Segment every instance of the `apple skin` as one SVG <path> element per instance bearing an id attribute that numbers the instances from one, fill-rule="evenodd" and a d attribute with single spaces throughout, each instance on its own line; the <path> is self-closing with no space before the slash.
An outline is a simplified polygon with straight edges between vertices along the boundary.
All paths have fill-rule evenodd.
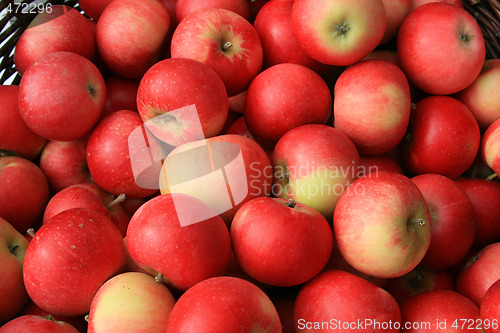
<path id="1" fill-rule="evenodd" d="M 104 10 L 112 1 L 113 0 L 79 0 L 79 5 L 81 9 L 85 12 L 85 14 L 94 20 L 97 21 Z"/>
<path id="2" fill-rule="evenodd" d="M 170 313 L 175 303 L 174 297 L 167 287 L 161 283 L 156 282 L 154 278 L 147 274 L 135 272 L 127 272 L 113 277 L 102 285 L 97 292 L 92 301 L 89 316 L 89 324 L 88 333 L 107 332 L 135 332 L 139 333 L 154 332 L 165 332 Z"/>
<path id="3" fill-rule="evenodd" d="M 138 113 L 130 110 L 120 110 L 112 113 L 100 121 L 92 131 L 88 140 L 86 150 L 86 158 L 88 167 L 91 175 L 95 183 L 105 191 L 117 196 L 123 193 L 128 197 L 140 198 L 147 197 L 153 194 L 157 191 L 158 187 L 155 189 L 143 188 L 138 185 L 134 177 L 129 149 L 129 136 L 136 128 L 140 127 L 143 123 Z M 151 148 L 154 144 L 153 139 L 151 141 Z"/>
<path id="4" fill-rule="evenodd" d="M 404 275 L 416 267 L 425 255 L 431 240 L 431 217 L 426 203 L 418 187 L 404 175 L 390 172 L 379 172 L 358 179 L 346 189 L 340 198 L 335 209 L 333 225 L 335 237 L 340 251 L 348 263 L 361 272 L 375 277 L 386 278 L 394 278 Z"/>
<path id="5" fill-rule="evenodd" d="M 34 332 L 39 333 L 80 333 L 77 329 L 71 325 L 67 323 L 62 321 L 58 321 L 40 316 L 36 315 L 24 315 L 11 320 L 1 327 L 0 328 L 1 333 L 30 333 Z"/>
<path id="6" fill-rule="evenodd" d="M 471 84 L 479 75 L 485 59 L 485 45 L 482 33 L 479 25 L 471 14 L 464 9 L 451 4 L 439 2 L 433 2 L 421 6 L 412 11 L 401 24 L 397 39 L 397 50 L 402 68 L 409 80 L 419 88 L 431 94 L 438 95 L 448 95 L 458 92 Z M 453 59 L 449 58 L 453 54 Z"/>
<path id="7" fill-rule="evenodd" d="M 89 60 L 77 54 L 68 52 L 54 52 L 46 55 L 36 61 L 23 75 L 20 83 L 19 96 L 19 108 L 21 116 L 31 130 L 37 134 L 50 140 L 69 141 L 79 139 L 89 132 L 97 122 L 101 114 L 105 99 L 106 91 L 104 80 L 96 66 Z"/>
<path id="8" fill-rule="evenodd" d="M 483 135 L 480 150 L 481 156 L 486 165 L 490 167 L 497 175 L 500 175 L 500 118 L 490 125 Z"/>
<path id="9" fill-rule="evenodd" d="M 52 193 L 54 194 L 69 186 L 91 181 L 91 176 L 87 166 L 86 155 L 86 148 L 88 137 L 84 137 L 73 141 L 49 141 L 43 149 L 40 157 L 39 166 L 45 175 L 49 184 Z"/>
<path id="10" fill-rule="evenodd" d="M 82 14 L 74 8 L 64 5 L 52 5 L 50 14 L 47 10 L 38 14 L 24 31 L 16 45 L 14 56 L 14 62 L 17 70 L 20 74 L 24 74 L 31 65 L 48 53 L 64 51 L 78 54 L 90 60 L 93 56 L 95 51 L 95 35 L 89 22 Z"/>
<path id="11" fill-rule="evenodd" d="M 228 104 L 229 110 L 236 113 L 242 114 L 244 113 L 244 109 L 247 90 L 246 90 L 236 95 L 228 97 Z"/>
<path id="12" fill-rule="evenodd" d="M 46 143 L 47 139 L 36 134 L 29 128 L 21 117 L 18 104 L 19 86 L 13 85 L 0 85 L 0 107 L 2 110 L 2 116 L 0 119 L 0 131 L 2 134 L 0 138 L 0 151 L 5 150 L 13 154 L 32 160 L 38 157 Z"/>
<path id="13" fill-rule="evenodd" d="M 115 197 L 103 190 L 95 184 L 91 183 L 83 183 L 72 185 L 64 189 L 52 196 L 47 205 L 44 212 L 43 219 L 44 224 L 48 223 L 52 217 L 63 211 L 74 208 L 86 208 L 102 214 L 112 221 L 123 237 L 125 237 L 128 224 L 131 217 L 125 209 L 119 202 L 115 203 Z"/>
<path id="14" fill-rule="evenodd" d="M 456 180 L 457 184 L 464 190 L 469 197 L 474 207 L 475 212 L 476 230 L 476 235 L 473 244 L 473 248 L 480 249 L 487 245 L 500 240 L 500 225 L 498 222 L 500 219 L 500 207 L 498 203 L 500 199 L 500 183 L 483 179 L 476 179 L 461 177 Z"/>
<path id="15" fill-rule="evenodd" d="M 0 218 L 0 265 L 2 268 L 0 275 L 0 293 L 2 296 L 0 299 L 0 324 L 6 322 L 14 317 L 27 303 L 29 298 L 24 286 L 23 277 L 23 263 L 27 247 L 30 242 L 3 218 Z"/>
<path id="16" fill-rule="evenodd" d="M 331 227 L 325 218 L 317 211 L 305 205 L 281 198 L 262 197 L 254 199 L 248 202 L 239 209 L 232 222 L 230 232 L 233 250 L 236 257 L 243 270 L 252 277 L 261 282 L 275 286 L 288 287 L 304 283 L 316 276 L 325 266 L 329 259 L 332 251 L 333 237 Z"/>
<path id="17" fill-rule="evenodd" d="M 452 273 L 448 269 L 438 270 L 434 270 L 419 266 L 418 266 L 408 273 L 400 277 L 392 279 L 389 279 L 385 288 L 397 301 L 400 304 L 413 296 L 424 292 L 438 290 L 455 290 L 455 280 Z"/>
<path id="18" fill-rule="evenodd" d="M 264 67 L 267 68 L 280 63 L 293 63 L 305 66 L 313 70 L 318 73 L 326 72 L 328 66 L 313 59 L 305 52 L 295 37 L 292 26 L 291 15 L 293 0 L 285 1 L 270 1 L 265 3 L 256 16 L 253 24 L 259 35 L 262 43 L 264 59 Z"/>
<path id="19" fill-rule="evenodd" d="M 207 279 L 196 284 L 182 295 L 175 304 L 170 316 L 167 328 L 168 333 L 193 332 L 201 333 L 224 332 L 259 332 L 282 333 L 280 319 L 273 303 L 261 289 L 249 282 L 238 278 L 224 276 Z"/>
<path id="20" fill-rule="evenodd" d="M 386 26 L 384 34 L 380 44 L 384 44 L 394 39 L 397 35 L 400 26 L 408 14 L 410 13 L 412 0 L 382 0 L 384 6 L 386 17 Z"/>
<path id="21" fill-rule="evenodd" d="M 106 91 L 106 98 L 101 117 L 101 119 L 114 111 L 125 110 L 137 111 L 137 102 L 136 98 L 140 80 L 136 79 L 128 79 L 115 75 L 105 79 Z"/>
<path id="22" fill-rule="evenodd" d="M 478 306 L 480 305 L 483 298 L 489 287 L 499 279 L 500 271 L 500 242 L 498 242 L 485 246 L 476 256 L 472 257 L 465 269 L 461 272 L 457 279 L 456 290 L 474 302 Z"/>
<path id="23" fill-rule="evenodd" d="M 500 59 L 489 59 L 485 61 L 481 71 L 477 78 L 468 87 L 461 91 L 456 96 L 456 98 L 463 102 L 473 113 L 482 131 L 486 130 L 492 123 L 500 118 L 500 102 L 492 96 L 498 95 L 500 92 L 500 87 L 497 82 L 500 82 Z"/>
<path id="24" fill-rule="evenodd" d="M 462 8 L 464 7 L 463 2 L 464 1 L 458 0 L 411 0 L 411 10 L 415 10 L 414 9 L 427 3 L 434 2 L 445 2 L 459 7 Z"/>
<path id="25" fill-rule="evenodd" d="M 307 205 L 317 210 L 331 222 L 334 210 L 339 198 L 345 190 L 358 176 L 359 155 L 354 145 L 346 135 L 339 130 L 326 125 L 311 124 L 300 126 L 289 131 L 278 141 L 272 155 L 272 162 L 274 169 L 274 175 L 273 186 L 271 191 L 274 196 L 289 199 L 293 199 L 297 202 Z"/>
<path id="26" fill-rule="evenodd" d="M 427 204 L 432 217 L 431 243 L 421 263 L 424 266 L 434 269 L 443 269 L 448 268 L 458 263 L 470 250 L 474 241 L 476 233 L 475 211 L 472 202 L 464 190 L 454 181 L 445 176 L 434 174 L 423 174 L 410 179 L 415 183 L 421 192 Z"/>
<path id="27" fill-rule="evenodd" d="M 179 23 L 185 18 L 191 14 L 197 11 L 208 8 L 219 8 L 231 11 L 244 18 L 248 21 L 250 20 L 250 5 L 249 1 L 245 0 L 207 0 L 203 1 L 195 0 L 177 0 L 175 8 L 176 19 Z"/>
<path id="28" fill-rule="evenodd" d="M 52 317 L 52 320 L 68 323 L 78 330 L 81 333 L 87 333 L 88 323 L 83 315 L 67 317 L 68 316 L 55 316 L 37 306 L 34 302 L 30 300 L 26 306 L 22 310 L 17 316 L 31 315 L 40 316 L 45 318 Z"/>
<path id="29" fill-rule="evenodd" d="M 399 332 L 399 329 L 395 329 L 394 324 L 400 322 L 401 316 L 397 302 L 388 292 L 361 278 L 350 273 L 339 270 L 329 270 L 323 272 L 305 284 L 299 292 L 294 305 L 294 320 L 297 325 L 297 332 L 346 332 L 361 331 L 365 329 L 370 332 L 384 332 L 388 333 Z M 371 322 L 387 324 L 391 321 L 392 325 L 389 329 L 378 329 L 368 325 L 363 329 L 356 326 L 349 329 L 342 329 L 342 323 L 362 323 Z M 330 327 L 325 329 L 314 328 L 313 323 L 327 322 Z M 312 327 L 307 327 L 309 323 Z"/>
<path id="30" fill-rule="evenodd" d="M 245 119 L 244 117 L 239 117 L 241 118 L 236 119 L 229 127 L 226 132 L 226 134 L 230 134 L 239 135 L 246 137 L 252 140 L 256 141 L 256 140 L 250 132 L 246 124 Z"/>
<path id="31" fill-rule="evenodd" d="M 336 66 L 346 66 L 356 63 L 375 49 L 382 39 L 386 25 L 386 19 L 384 6 L 382 0 L 362 0 L 353 2 L 340 0 L 319 0 L 313 2 L 309 0 L 295 0 L 292 9 L 291 17 L 293 30 L 298 41 L 302 46 L 307 54 L 319 62 Z"/>
<path id="32" fill-rule="evenodd" d="M 186 290 L 199 282 L 208 278 L 224 274 L 228 267 L 231 254 L 231 244 L 229 232 L 223 220 L 212 211 L 212 209 L 196 198 L 181 194 L 164 194 L 149 200 L 139 208 L 130 221 L 126 237 L 128 251 L 132 259 L 142 268 L 151 275 L 156 275 L 159 271 L 163 276 L 163 280 L 167 285 L 179 290 Z M 189 219 L 195 219 L 200 216 L 213 216 L 200 222 L 182 226 L 180 216 L 185 217 L 187 213 Z"/>
<path id="33" fill-rule="evenodd" d="M 173 34 L 170 47 L 172 58 L 188 58 L 204 63 L 215 71 L 220 77 L 224 83 L 228 96 L 232 96 L 243 92 L 254 78 L 261 70 L 263 58 L 262 45 L 258 34 L 254 27 L 245 19 L 232 11 L 220 8 L 207 8 L 194 12 L 180 22 Z"/>
<path id="34" fill-rule="evenodd" d="M 448 290 L 439 290 L 420 293 L 407 300 L 400 305 L 401 313 L 401 319 L 403 323 L 409 323 L 409 328 L 402 325 L 401 333 L 426 333 L 449 332 L 482 332 L 480 323 L 479 308 L 471 301 L 462 295 L 454 291 Z"/>
<path id="35" fill-rule="evenodd" d="M 476 121 L 470 110 L 461 102 L 454 98 L 447 96 L 430 96 L 419 101 L 411 112 L 408 134 L 404 143 L 404 158 L 406 166 L 412 174 L 416 175 L 426 173 L 440 174 L 454 179 L 461 175 L 472 165 L 479 150 L 481 134 Z"/>
<path id="36" fill-rule="evenodd" d="M 384 171 L 399 173 L 403 173 L 401 166 L 394 158 L 389 155 L 385 154 L 379 155 L 360 155 L 360 162 L 358 167 L 360 171 L 359 174 L 360 177 L 366 175 L 379 172 Z"/>
<path id="37" fill-rule="evenodd" d="M 175 146 L 186 141 L 185 136 L 190 138 L 194 135 L 195 139 L 202 139 L 199 133 L 189 133 L 196 129 L 189 126 L 190 121 L 170 112 L 191 105 L 195 106 L 205 139 L 219 134 L 223 127 L 228 113 L 228 99 L 224 84 L 222 80 L 213 69 L 204 64 L 192 59 L 178 58 L 170 58 L 161 61 L 152 66 L 143 77 L 139 86 L 137 98 L 138 110 L 143 122 L 148 123 L 148 128 L 161 140 Z M 153 119 L 159 116 L 167 117 L 168 122 L 160 122 Z M 163 89 L 166 85 L 169 89 Z"/>
<path id="38" fill-rule="evenodd" d="M 90 308 L 92 299 L 99 288 L 106 280 L 122 271 L 126 263 L 126 252 L 122 236 L 110 220 L 103 215 L 84 208 L 74 208 L 62 212 L 56 215 L 39 229 L 30 243 L 26 252 L 23 270 L 24 283 L 29 296 L 39 307 L 55 315 L 72 316 L 87 314 Z"/>
<path id="39" fill-rule="evenodd" d="M 330 91 L 324 80 L 314 71 L 301 65 L 288 63 L 274 65 L 258 74 L 248 88 L 245 103 L 244 117 L 250 132 L 264 148 L 272 148 L 285 133 L 292 129 L 305 124 L 325 124 L 332 112 L 332 99 Z"/>
<path id="40" fill-rule="evenodd" d="M 172 193 L 183 193 L 197 198 L 213 209 L 229 227 L 235 214 L 244 204 L 252 199 L 270 195 L 272 183 L 272 166 L 266 151 L 251 139 L 238 135 L 227 134 L 213 137 L 205 140 L 190 142 L 177 147 L 165 158 L 159 178 L 160 190 L 161 194 Z M 226 176 L 223 181 L 218 176 L 223 168 Z M 205 177 L 209 175 L 213 177 Z"/>
<path id="41" fill-rule="evenodd" d="M 142 77 L 151 66 L 159 60 L 170 26 L 169 14 L 159 0 L 121 0 L 108 4 L 97 21 L 96 35 L 97 48 L 104 63 L 112 72 L 126 78 L 138 79 Z"/>
<path id="42" fill-rule="evenodd" d="M 334 126 L 345 133 L 356 146 L 360 154 L 377 155 L 386 153 L 395 148 L 403 138 L 409 123 L 411 102 L 409 84 L 403 72 L 395 65 L 382 60 L 365 60 L 351 66 L 344 71 L 335 83 L 334 94 Z"/>
<path id="43" fill-rule="evenodd" d="M 480 314 L 483 324 L 484 328 L 487 333 L 500 333 L 499 325 L 498 321 L 500 317 L 500 307 L 497 305 L 500 304 L 500 279 L 490 287 L 488 289 L 481 302 L 480 307 Z"/>
<path id="44" fill-rule="evenodd" d="M 41 217 L 49 198 L 49 187 L 45 176 L 38 166 L 29 160 L 15 156 L 0 157 L 0 196 L 0 216 L 8 221 L 19 233 L 24 233 L 29 228 L 34 227 Z"/>

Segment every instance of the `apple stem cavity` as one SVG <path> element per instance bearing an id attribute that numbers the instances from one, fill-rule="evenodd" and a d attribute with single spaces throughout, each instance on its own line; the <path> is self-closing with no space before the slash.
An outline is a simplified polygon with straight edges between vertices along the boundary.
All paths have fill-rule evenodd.
<path id="1" fill-rule="evenodd" d="M 30 237 L 34 238 L 35 236 L 35 232 L 33 228 L 29 228 L 29 230 L 28 228 L 26 232 Z"/>
<path id="2" fill-rule="evenodd" d="M 465 42 L 469 42 L 469 38 L 470 39 L 475 35 L 470 35 L 466 33 L 460 33 L 460 37 L 461 41 Z"/>
<path id="3" fill-rule="evenodd" d="M 289 199 L 287 203 L 285 204 L 287 207 L 294 208 L 296 205 L 296 203 L 294 199 Z"/>
<path id="4" fill-rule="evenodd" d="M 13 255 L 15 255 L 17 250 L 19 247 L 19 245 L 15 244 L 17 245 L 9 246 L 8 248 L 9 252 Z"/>
<path id="5" fill-rule="evenodd" d="M 108 205 L 107 206 L 108 209 L 112 209 L 115 206 L 121 203 L 126 199 L 126 195 L 123 193 L 117 197 Z"/>
<path id="6" fill-rule="evenodd" d="M 163 279 L 163 274 L 159 272 L 155 277 L 155 281 L 158 283 L 162 283 Z"/>
<path id="7" fill-rule="evenodd" d="M 342 36 L 346 34 L 345 33 L 349 30 L 350 30 L 350 26 L 349 28 L 345 23 L 343 23 L 338 26 L 337 27 L 337 31 L 336 29 L 337 34 L 342 35 Z"/>
<path id="8" fill-rule="evenodd" d="M 490 181 L 497 177 L 498 176 L 497 173 L 495 173 L 491 175 L 486 178 L 486 180 Z"/>
<path id="9" fill-rule="evenodd" d="M 223 43 L 222 44 L 221 46 L 223 51 L 227 51 L 231 48 L 232 48 L 233 45 L 232 44 L 230 41 L 227 41 Z"/>

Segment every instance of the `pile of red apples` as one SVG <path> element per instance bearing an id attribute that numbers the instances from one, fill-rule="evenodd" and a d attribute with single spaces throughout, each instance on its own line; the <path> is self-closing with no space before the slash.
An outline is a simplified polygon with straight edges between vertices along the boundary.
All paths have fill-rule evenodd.
<path id="1" fill-rule="evenodd" d="M 78 8 L 46 3 L 21 36 L 12 55 L 21 79 L 20 84 L 0 86 L 0 333 L 47 332 L 289 333 L 294 332 L 500 332 L 500 135 L 500 59 L 489 59 L 480 26 L 459 0 L 397 0 L 80 0 Z"/>

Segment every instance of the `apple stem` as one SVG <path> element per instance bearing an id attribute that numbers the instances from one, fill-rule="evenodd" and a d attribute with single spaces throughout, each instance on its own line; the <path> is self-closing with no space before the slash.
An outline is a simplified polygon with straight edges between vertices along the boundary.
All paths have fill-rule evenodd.
<path id="1" fill-rule="evenodd" d="M 426 221 L 424 219 L 420 218 L 416 219 L 410 219 L 409 222 L 411 224 L 418 224 L 418 226 L 422 227 L 426 225 Z"/>
<path id="2" fill-rule="evenodd" d="M 227 51 L 233 46 L 231 42 L 228 41 L 222 44 L 222 49 L 223 51 Z"/>
<path id="3" fill-rule="evenodd" d="M 163 275 L 160 271 L 155 277 L 155 281 L 158 283 L 162 283 L 163 279 Z"/>
<path id="4" fill-rule="evenodd" d="M 286 202 L 286 206 L 292 208 L 294 208 L 296 205 L 296 203 L 294 199 L 290 199 L 289 199 L 287 204 Z"/>
<path id="5" fill-rule="evenodd" d="M 495 173 L 491 175 L 486 178 L 486 180 L 490 181 L 491 180 L 492 180 L 498 176 L 497 173 Z"/>
<path id="6" fill-rule="evenodd" d="M 34 238 L 35 236 L 35 232 L 33 228 L 29 228 L 29 230 L 28 228 L 26 232 L 30 237 Z"/>
<path id="7" fill-rule="evenodd" d="M 88 324 L 89 320 L 89 314 L 88 314 L 86 315 L 85 315 L 84 319 Z"/>
<path id="8" fill-rule="evenodd" d="M 111 202 L 107 207 L 109 209 L 111 209 L 118 204 L 122 203 L 126 198 L 126 195 L 123 193 L 122 193 Z"/>

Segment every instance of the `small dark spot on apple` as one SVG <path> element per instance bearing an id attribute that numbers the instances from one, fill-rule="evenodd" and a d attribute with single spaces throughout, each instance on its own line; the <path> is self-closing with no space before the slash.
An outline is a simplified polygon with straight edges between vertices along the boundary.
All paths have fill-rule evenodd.
<path id="1" fill-rule="evenodd" d="M 96 93 L 97 93 L 94 87 L 90 85 L 88 85 L 87 88 L 87 90 L 92 97 L 95 97 Z"/>

